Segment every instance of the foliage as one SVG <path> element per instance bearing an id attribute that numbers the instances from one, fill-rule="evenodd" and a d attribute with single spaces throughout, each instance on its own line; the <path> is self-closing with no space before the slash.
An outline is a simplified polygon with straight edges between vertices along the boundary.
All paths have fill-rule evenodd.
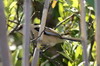
<path id="1" fill-rule="evenodd" d="M 80 15 L 79 11 L 80 9 L 80 5 L 78 0 L 58 0 L 58 1 L 55 7 L 53 9 L 52 6 L 50 12 L 54 19 L 51 20 L 55 21 L 55 19 L 59 19 L 58 20 L 56 24 L 56 27 L 53 27 L 56 31 L 62 35 L 67 35 L 68 37 L 72 37 L 79 38 L 80 36 Z M 9 36 L 9 46 L 15 46 L 10 49 L 12 52 L 12 58 L 14 66 L 21 66 L 22 54 L 22 36 L 17 30 L 17 29 L 23 22 L 23 0 L 3 0 L 5 8 L 5 12 L 8 29 L 8 34 L 11 33 Z M 49 59 L 54 56 L 52 53 L 50 57 L 48 54 L 51 54 L 48 52 L 43 54 L 47 55 L 46 56 L 40 58 L 40 64 L 41 66 L 44 62 L 44 66 L 56 66 L 56 64 L 60 65 L 61 66 L 82 66 L 84 62 L 83 63 L 82 57 L 83 53 L 82 53 L 83 51 L 81 43 L 79 42 L 69 41 L 67 40 L 61 44 L 60 43 L 60 47 L 61 51 L 56 50 L 58 51 L 56 52 L 60 54 L 60 56 L 58 57 L 53 59 Z M 93 0 L 86 0 L 85 6 L 86 8 L 86 21 L 87 25 L 88 39 L 88 55 L 90 63 L 90 66 L 92 66 L 97 63 L 95 63 L 95 50 L 96 50 L 95 46 L 96 44 L 94 39 L 95 27 L 95 21 L 94 4 L 93 6 L 94 2 Z M 40 9 L 44 7 L 38 8 L 36 9 L 33 3 L 33 13 L 36 13 L 35 17 L 31 17 L 35 19 L 34 20 L 32 19 L 36 24 L 40 24 L 41 14 L 42 13 L 37 14 L 36 11 L 41 11 L 39 12 L 43 11 Z M 31 45 L 30 50 L 30 63 L 31 61 L 31 60 L 34 48 L 33 45 Z M 44 0 L 34 0 L 36 1 L 40 4 L 38 5 L 37 6 L 35 1 L 35 4 L 37 7 L 41 4 L 43 5 Z M 49 60 L 46 64 L 45 62 L 48 60 Z M 69 18 L 66 20 L 64 19 Z M 52 5 L 52 4 L 53 3 L 49 4 Z M 58 48 L 59 47 L 55 48 L 58 49 Z M 50 17 L 52 18 L 51 15 Z M 50 22 L 53 23 L 55 22 Z M 50 58 L 48 58 L 49 56 Z M 12 49 L 13 48 L 15 49 Z"/>

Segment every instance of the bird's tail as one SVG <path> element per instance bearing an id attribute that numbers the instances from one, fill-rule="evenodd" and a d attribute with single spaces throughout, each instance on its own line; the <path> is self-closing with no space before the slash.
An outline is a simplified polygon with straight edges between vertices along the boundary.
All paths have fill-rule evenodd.
<path id="1" fill-rule="evenodd" d="M 76 38 L 63 36 L 62 35 L 61 39 L 74 41 L 79 41 L 80 43 L 81 39 L 80 38 Z"/>

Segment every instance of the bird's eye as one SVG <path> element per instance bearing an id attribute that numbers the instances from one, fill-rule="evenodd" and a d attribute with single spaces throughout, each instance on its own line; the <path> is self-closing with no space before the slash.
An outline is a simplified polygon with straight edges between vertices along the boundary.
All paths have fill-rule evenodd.
<path id="1" fill-rule="evenodd" d="M 35 29 L 35 30 L 39 31 L 39 27 L 37 27 L 33 29 Z"/>

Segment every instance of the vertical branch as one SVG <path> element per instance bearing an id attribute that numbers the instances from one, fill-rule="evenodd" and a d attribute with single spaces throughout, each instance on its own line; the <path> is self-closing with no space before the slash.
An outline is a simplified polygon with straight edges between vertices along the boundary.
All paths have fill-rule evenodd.
<path id="1" fill-rule="evenodd" d="M 80 26 L 81 24 L 81 35 L 82 41 L 81 42 L 83 46 L 83 59 L 85 62 L 85 66 L 88 66 L 88 62 L 87 51 L 87 32 L 85 19 L 85 4 L 84 6 L 85 0 L 81 0 L 80 3 L 80 10 L 81 18 L 80 16 L 81 21 Z"/>
<path id="2" fill-rule="evenodd" d="M 41 22 L 41 25 L 38 36 L 40 36 L 41 32 L 42 33 L 41 37 L 38 39 L 42 40 L 43 36 L 43 33 L 42 32 L 44 29 L 46 22 L 47 15 L 49 6 L 51 0 L 45 0 L 44 9 L 43 10 Z"/>
<path id="3" fill-rule="evenodd" d="M 25 0 L 24 3 L 24 10 L 25 18 L 24 23 L 25 21 L 23 29 L 23 36 L 24 34 L 23 38 L 24 36 L 23 41 L 23 55 L 22 66 L 29 66 L 29 51 L 30 37 L 30 29 L 31 15 L 31 0 Z"/>
<path id="4" fill-rule="evenodd" d="M 96 10 L 96 45 L 97 43 L 96 48 L 96 53 L 97 55 L 96 54 L 97 58 L 96 56 L 97 66 L 100 66 L 100 0 L 95 0 Z"/>
<path id="5" fill-rule="evenodd" d="M 49 6 L 51 0 L 45 0 L 44 7 L 42 15 L 41 23 L 41 27 L 40 27 L 38 36 L 40 36 L 37 43 L 37 47 L 35 49 L 33 57 L 32 66 L 37 66 L 38 64 L 39 57 L 40 47 L 43 36 L 44 33 L 42 33 L 44 29 L 46 22 L 47 15 Z M 40 37 L 41 32 L 42 34 Z"/>
<path id="6" fill-rule="evenodd" d="M 2 0 L 0 0 L 0 52 L 2 53 L 0 53 L 2 57 L 1 56 L 2 63 L 3 61 L 3 66 L 13 66 L 11 64 L 10 55 L 9 48 L 7 42 L 7 32 L 6 34 L 7 30 L 6 19 L 4 13 L 4 6 Z"/>

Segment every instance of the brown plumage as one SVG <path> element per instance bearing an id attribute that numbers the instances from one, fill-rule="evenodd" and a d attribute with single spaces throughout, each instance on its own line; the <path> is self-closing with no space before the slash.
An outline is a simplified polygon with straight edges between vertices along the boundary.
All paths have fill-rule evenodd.
<path id="1" fill-rule="evenodd" d="M 63 39 L 61 39 L 61 36 L 54 30 L 50 28 L 45 27 L 44 32 L 42 43 L 43 45 L 52 46 L 53 46 L 59 43 L 63 42 Z M 36 26 L 31 25 L 31 30 L 34 35 L 35 38 L 39 37 L 38 36 L 39 29 L 40 25 L 34 25 Z"/>

